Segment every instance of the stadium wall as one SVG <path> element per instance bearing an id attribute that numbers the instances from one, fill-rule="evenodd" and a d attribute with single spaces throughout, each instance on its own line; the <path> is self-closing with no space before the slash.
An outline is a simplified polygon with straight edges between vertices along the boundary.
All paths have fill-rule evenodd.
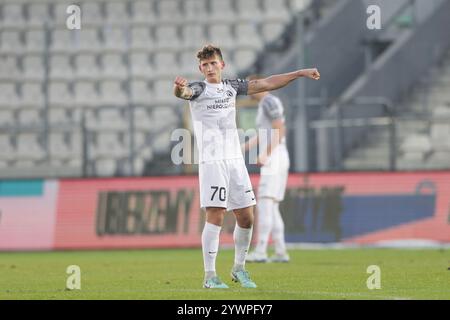
<path id="1" fill-rule="evenodd" d="M 199 208 L 198 179 L 193 176 L 173 177 L 40 180 L 0 181 L 0 251 L 29 250 L 157 248 L 199 247 L 204 216 Z M 285 201 L 281 205 L 286 231 L 286 240 L 290 243 L 333 243 L 370 245 L 394 241 L 408 242 L 425 240 L 446 244 L 450 243 L 450 171 L 444 172 L 405 173 L 374 173 L 290 174 Z M 221 244 L 231 245 L 235 218 L 228 213 L 222 233 Z M 259 175 L 252 175 L 253 186 L 258 186 Z"/>

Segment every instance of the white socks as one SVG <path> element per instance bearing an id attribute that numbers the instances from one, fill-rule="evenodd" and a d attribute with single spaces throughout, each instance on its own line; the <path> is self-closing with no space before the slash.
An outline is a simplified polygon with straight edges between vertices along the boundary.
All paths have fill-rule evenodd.
<path id="1" fill-rule="evenodd" d="M 210 223 L 206 222 L 202 234 L 202 247 L 204 264 L 205 276 L 205 280 L 208 280 L 216 275 L 216 259 L 219 246 L 219 238 L 221 227 Z"/>
<path id="2" fill-rule="evenodd" d="M 202 247 L 204 263 L 205 277 L 205 281 L 215 276 L 216 276 L 216 259 L 219 246 L 219 239 L 221 228 L 222 227 L 206 222 L 202 234 Z M 235 258 L 233 271 L 237 271 L 244 270 L 246 256 L 250 246 L 253 228 L 246 229 L 239 227 L 236 222 L 233 237 L 235 244 Z"/>
<path id="3" fill-rule="evenodd" d="M 275 252 L 275 253 L 279 255 L 282 255 L 286 254 L 286 246 L 284 236 L 284 223 L 281 216 L 279 209 L 279 204 L 278 202 L 274 202 L 273 209 L 273 213 L 274 215 L 273 219 L 272 238 L 274 242 Z"/>
<path id="4" fill-rule="evenodd" d="M 286 248 L 284 236 L 284 224 L 279 209 L 279 203 L 269 198 L 261 198 L 258 203 L 258 242 L 255 251 L 259 253 L 266 254 L 270 235 L 272 234 L 272 238 L 274 242 L 275 250 L 276 254 L 286 254 Z"/>
<path id="5" fill-rule="evenodd" d="M 267 198 L 260 198 L 257 204 L 258 208 L 258 237 L 257 241 L 258 241 L 256 246 L 255 251 L 259 253 L 267 253 L 267 248 L 270 234 L 272 230 L 273 224 L 273 210 L 274 200 Z"/>
<path id="6" fill-rule="evenodd" d="M 245 262 L 246 255 L 249 249 L 251 241 L 253 227 L 247 229 L 239 227 L 237 223 L 236 223 L 233 235 L 235 246 L 235 263 L 232 271 L 239 271 L 244 270 Z"/>

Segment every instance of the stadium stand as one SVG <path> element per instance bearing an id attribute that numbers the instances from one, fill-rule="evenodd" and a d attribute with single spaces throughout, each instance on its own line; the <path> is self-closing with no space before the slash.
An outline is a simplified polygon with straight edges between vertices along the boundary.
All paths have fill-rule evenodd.
<path id="1" fill-rule="evenodd" d="M 396 155 L 398 170 L 447 169 L 449 165 L 450 153 L 450 95 L 448 91 L 450 84 L 450 52 L 448 52 L 442 63 L 434 67 L 424 79 L 417 84 L 409 98 L 402 102 L 402 113 L 396 123 L 399 150 Z M 389 132 L 381 129 L 372 132 L 370 141 L 350 154 L 345 161 L 345 168 L 349 170 L 386 169 L 389 156 Z"/>
<path id="2" fill-rule="evenodd" d="M 78 1 L 82 14 L 81 30 L 67 30 L 66 25 L 68 1 L 44 0 L 26 0 L 22 1 L 2 0 L 0 4 L 0 142 L 3 150 L 0 161 L 0 177 L 50 177 L 90 175 L 110 176 L 114 175 L 145 174 L 142 170 L 150 165 L 153 158 L 160 159 L 170 154 L 170 131 L 176 127 L 181 127 L 183 109 L 172 95 L 172 79 L 180 73 L 192 81 L 200 76 L 195 65 L 195 51 L 209 41 L 223 48 L 227 66 L 226 76 L 235 77 L 251 66 L 263 48 L 280 35 L 296 13 L 308 5 L 310 1 L 260 0 L 241 1 L 231 0 L 198 0 Z M 129 166 L 133 161 L 139 167 L 134 170 Z M 62 170 L 66 164 L 72 170 Z M 130 150 L 132 143 L 137 150 Z"/>

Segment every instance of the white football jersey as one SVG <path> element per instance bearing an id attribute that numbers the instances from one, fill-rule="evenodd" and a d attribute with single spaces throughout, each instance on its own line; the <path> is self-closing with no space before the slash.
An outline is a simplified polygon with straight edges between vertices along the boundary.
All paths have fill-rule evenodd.
<path id="1" fill-rule="evenodd" d="M 190 106 L 195 136 L 199 153 L 199 159 L 200 163 L 204 162 L 230 159 L 243 158 L 236 123 L 236 97 L 239 95 L 246 95 L 248 90 L 248 80 L 234 79 L 236 80 L 224 80 L 217 84 L 207 82 L 206 80 L 202 82 L 195 82 L 188 84 L 194 93 L 190 101 Z"/>
<path id="2" fill-rule="evenodd" d="M 266 150 L 267 146 L 271 141 L 272 136 L 273 132 L 272 125 L 272 121 L 277 119 L 281 119 L 284 124 L 285 121 L 283 104 L 279 98 L 271 94 L 268 94 L 259 101 L 256 120 L 256 124 L 258 128 L 259 140 L 259 150 Z M 283 137 L 280 142 L 280 144 L 285 145 L 286 141 L 285 137 Z"/>

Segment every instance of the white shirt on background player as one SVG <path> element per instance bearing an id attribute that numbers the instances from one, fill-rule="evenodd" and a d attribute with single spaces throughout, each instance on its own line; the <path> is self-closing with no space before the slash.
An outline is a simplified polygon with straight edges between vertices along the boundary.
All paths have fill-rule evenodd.
<path id="1" fill-rule="evenodd" d="M 257 116 L 256 119 L 256 125 L 258 129 L 259 140 L 259 150 L 266 150 L 268 145 L 272 138 L 273 130 L 272 125 L 272 121 L 279 119 L 281 119 L 283 123 L 285 122 L 284 109 L 282 104 L 279 98 L 271 94 L 265 95 L 258 104 Z M 286 147 L 286 140 L 283 135 L 279 144 L 279 147 Z"/>

